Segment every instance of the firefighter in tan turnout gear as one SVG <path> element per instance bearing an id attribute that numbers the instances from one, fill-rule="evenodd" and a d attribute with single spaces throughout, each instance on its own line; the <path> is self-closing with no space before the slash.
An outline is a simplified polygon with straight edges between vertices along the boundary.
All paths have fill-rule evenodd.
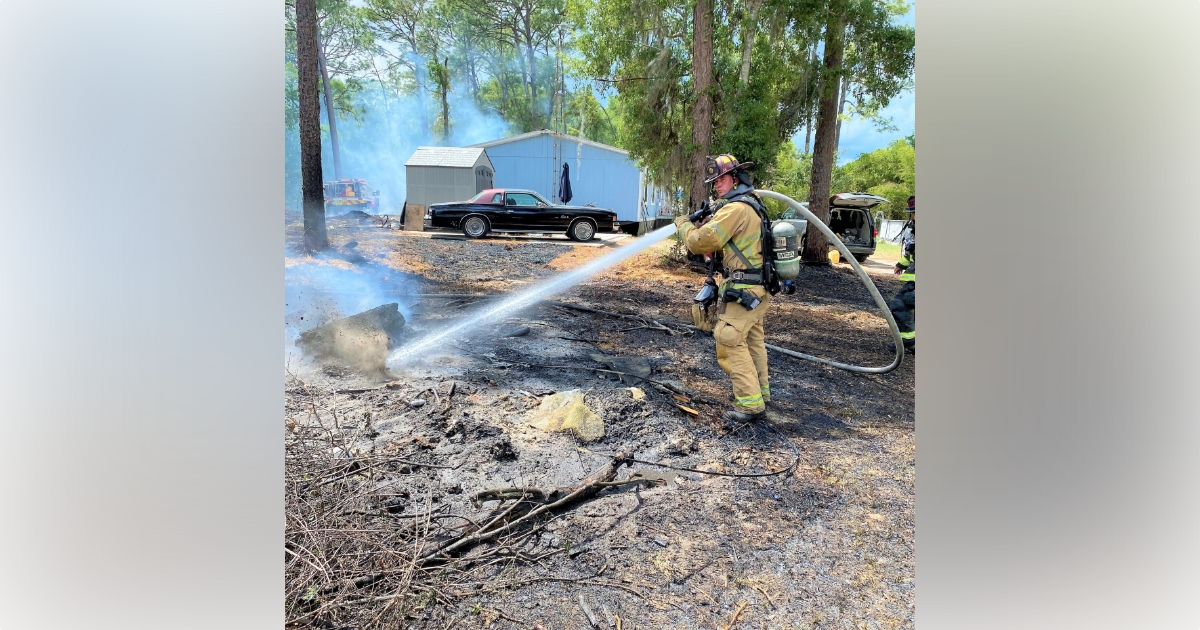
<path id="1" fill-rule="evenodd" d="M 712 185 L 717 200 L 711 209 L 703 208 L 692 215 L 676 218 L 678 233 L 689 251 L 697 255 L 722 251 L 724 279 L 718 289 L 717 321 L 713 329 L 718 364 L 731 378 L 734 396 L 734 408 L 722 416 L 728 422 L 745 422 L 760 419 L 765 415 L 765 403 L 770 401 L 768 366 L 763 323 L 771 295 L 763 283 L 762 219 L 750 203 L 763 207 L 761 201 L 754 195 L 749 174 L 745 170 L 753 163 L 740 163 L 730 154 L 707 158 L 705 183 Z M 703 220 L 710 211 L 712 216 Z"/>

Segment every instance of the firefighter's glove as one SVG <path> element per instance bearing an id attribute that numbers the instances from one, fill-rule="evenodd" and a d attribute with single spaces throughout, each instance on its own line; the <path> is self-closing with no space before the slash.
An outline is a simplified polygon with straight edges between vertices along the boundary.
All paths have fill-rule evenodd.
<path id="1" fill-rule="evenodd" d="M 695 223 L 707 217 L 712 212 L 708 202 L 703 202 L 697 211 L 688 216 L 688 220 Z"/>
<path id="2" fill-rule="evenodd" d="M 674 223 L 678 231 L 685 222 L 690 222 L 690 217 L 681 215 L 674 220 Z"/>

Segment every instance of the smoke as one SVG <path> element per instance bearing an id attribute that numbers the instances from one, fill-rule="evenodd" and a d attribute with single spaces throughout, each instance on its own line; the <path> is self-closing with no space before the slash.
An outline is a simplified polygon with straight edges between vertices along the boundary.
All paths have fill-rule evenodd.
<path id="1" fill-rule="evenodd" d="M 367 261 L 352 253 L 348 255 L 324 254 L 308 262 L 290 265 L 285 268 L 285 359 L 295 367 L 304 366 L 300 351 L 294 345 L 300 333 L 333 321 L 354 315 L 387 303 L 398 303 L 400 313 L 410 322 L 412 317 L 411 307 L 417 299 L 410 296 L 420 291 L 420 277 L 382 264 Z"/>
<path id="2" fill-rule="evenodd" d="M 364 179 L 371 187 L 380 191 L 379 213 L 397 214 L 406 196 L 405 163 L 418 147 L 434 145 L 463 146 L 509 136 L 509 125 L 495 113 L 484 113 L 477 107 L 465 85 L 453 84 L 448 96 L 451 130 L 448 142 L 443 143 L 431 128 L 441 114 L 437 95 L 421 90 L 414 94 L 398 94 L 385 88 L 375 81 L 366 81 L 362 90 L 354 95 L 352 101 L 358 117 L 339 115 L 337 121 L 343 178 Z M 300 203 L 300 168 L 298 130 L 290 128 L 285 135 L 285 194 L 289 208 L 298 212 Z M 328 181 L 335 179 L 332 145 L 328 132 L 327 119 L 322 101 L 322 152 L 323 180 Z"/>
<path id="3" fill-rule="evenodd" d="M 386 89 L 377 82 L 369 81 L 352 98 L 354 115 L 339 115 L 337 121 L 343 178 L 363 179 L 379 192 L 379 213 L 396 214 L 406 197 L 405 163 L 418 146 L 443 144 L 430 128 L 440 113 L 440 101 L 427 91 L 405 95 Z M 285 266 L 285 344 L 288 362 L 294 367 L 305 366 L 295 345 L 300 332 L 392 302 L 398 302 L 400 313 L 411 322 L 412 294 L 419 292 L 422 278 L 363 257 L 353 249 L 321 254 L 310 261 Z M 448 96 L 451 126 L 448 145 L 461 146 L 508 136 L 508 126 L 498 115 L 482 113 L 471 99 L 467 87 L 454 84 Z M 285 129 L 285 210 L 299 212 L 301 204 L 299 143 L 298 128 Z M 322 98 L 322 162 L 324 182 L 335 179 L 332 147 Z M 331 234 L 338 227 L 330 225 Z"/>

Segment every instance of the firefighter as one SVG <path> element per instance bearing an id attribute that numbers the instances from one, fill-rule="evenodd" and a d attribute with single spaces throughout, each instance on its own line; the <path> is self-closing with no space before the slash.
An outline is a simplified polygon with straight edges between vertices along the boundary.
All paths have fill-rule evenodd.
<path id="1" fill-rule="evenodd" d="M 903 245 L 902 256 L 895 266 L 893 273 L 898 275 L 903 283 L 902 287 L 889 303 L 889 308 L 896 322 L 905 349 L 915 353 L 915 196 L 909 196 L 906 210 L 910 216 L 907 226 L 910 232 Z M 895 352 L 895 344 L 888 344 L 887 348 L 888 352 Z"/>
<path id="2" fill-rule="evenodd" d="M 770 296 L 762 281 L 763 258 L 760 217 L 749 203 L 761 204 L 754 192 L 748 169 L 753 163 L 739 163 L 732 155 L 724 154 L 707 158 L 705 183 L 712 185 L 716 200 L 711 209 L 705 207 L 690 216 L 681 216 L 675 220 L 678 232 L 688 250 L 696 255 L 722 251 L 724 278 L 718 289 L 717 321 L 713 329 L 718 364 L 731 378 L 734 397 L 733 409 L 722 416 L 728 422 L 745 422 L 762 419 L 765 415 L 765 403 L 770 401 L 767 358 L 763 324 Z M 747 200 L 730 200 L 739 197 Z"/>

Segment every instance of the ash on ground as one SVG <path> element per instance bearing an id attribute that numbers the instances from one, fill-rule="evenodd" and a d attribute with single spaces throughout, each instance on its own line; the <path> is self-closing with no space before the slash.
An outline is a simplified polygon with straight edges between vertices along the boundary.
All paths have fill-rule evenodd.
<path id="1" fill-rule="evenodd" d="M 744 602 L 737 628 L 913 628 L 914 615 L 914 377 L 912 357 L 891 374 L 862 376 L 772 353 L 771 426 L 722 427 L 716 418 L 731 403 L 728 379 L 715 363 L 713 340 L 675 324 L 690 321 L 690 300 L 703 276 L 662 262 L 666 251 L 653 250 L 610 270 L 556 299 L 642 318 L 624 320 L 540 304 L 488 330 L 453 340 L 421 362 L 395 371 L 386 385 L 350 366 L 285 376 L 288 511 L 286 577 L 289 624 L 307 626 L 439 628 L 590 628 L 589 610 L 603 628 L 621 619 L 624 628 L 700 628 L 726 626 Z M 420 293 L 456 295 L 515 291 L 604 252 L 570 245 L 437 240 L 352 222 L 330 224 L 335 248 L 353 240 L 361 257 L 423 278 Z M 887 326 L 850 270 L 844 266 L 803 269 L 798 294 L 773 298 L 766 324 L 768 343 L 862 365 L 886 365 Z M 451 562 L 413 569 L 412 561 L 482 525 L 513 502 L 476 501 L 482 491 L 510 488 L 550 490 L 577 487 L 623 451 L 645 461 L 714 472 L 753 473 L 796 467 L 787 475 L 757 478 L 715 476 L 634 463 L 620 468 L 619 479 L 643 475 L 648 483 L 607 487 L 589 500 L 465 552 Z M 604 437 L 584 444 L 571 432 L 546 432 L 531 425 L 531 414 L 548 395 L 580 389 L 585 406 L 603 420 Z M 452 323 L 479 302 L 469 297 L 439 297 L 412 303 L 404 334 L 415 335 Z M 647 365 L 651 373 L 618 379 L 616 366 Z M 446 260 L 486 260 L 461 277 Z M 875 280 L 886 297 L 899 288 L 897 280 L 880 273 Z M 298 240 L 298 226 L 289 226 L 289 240 Z"/>

